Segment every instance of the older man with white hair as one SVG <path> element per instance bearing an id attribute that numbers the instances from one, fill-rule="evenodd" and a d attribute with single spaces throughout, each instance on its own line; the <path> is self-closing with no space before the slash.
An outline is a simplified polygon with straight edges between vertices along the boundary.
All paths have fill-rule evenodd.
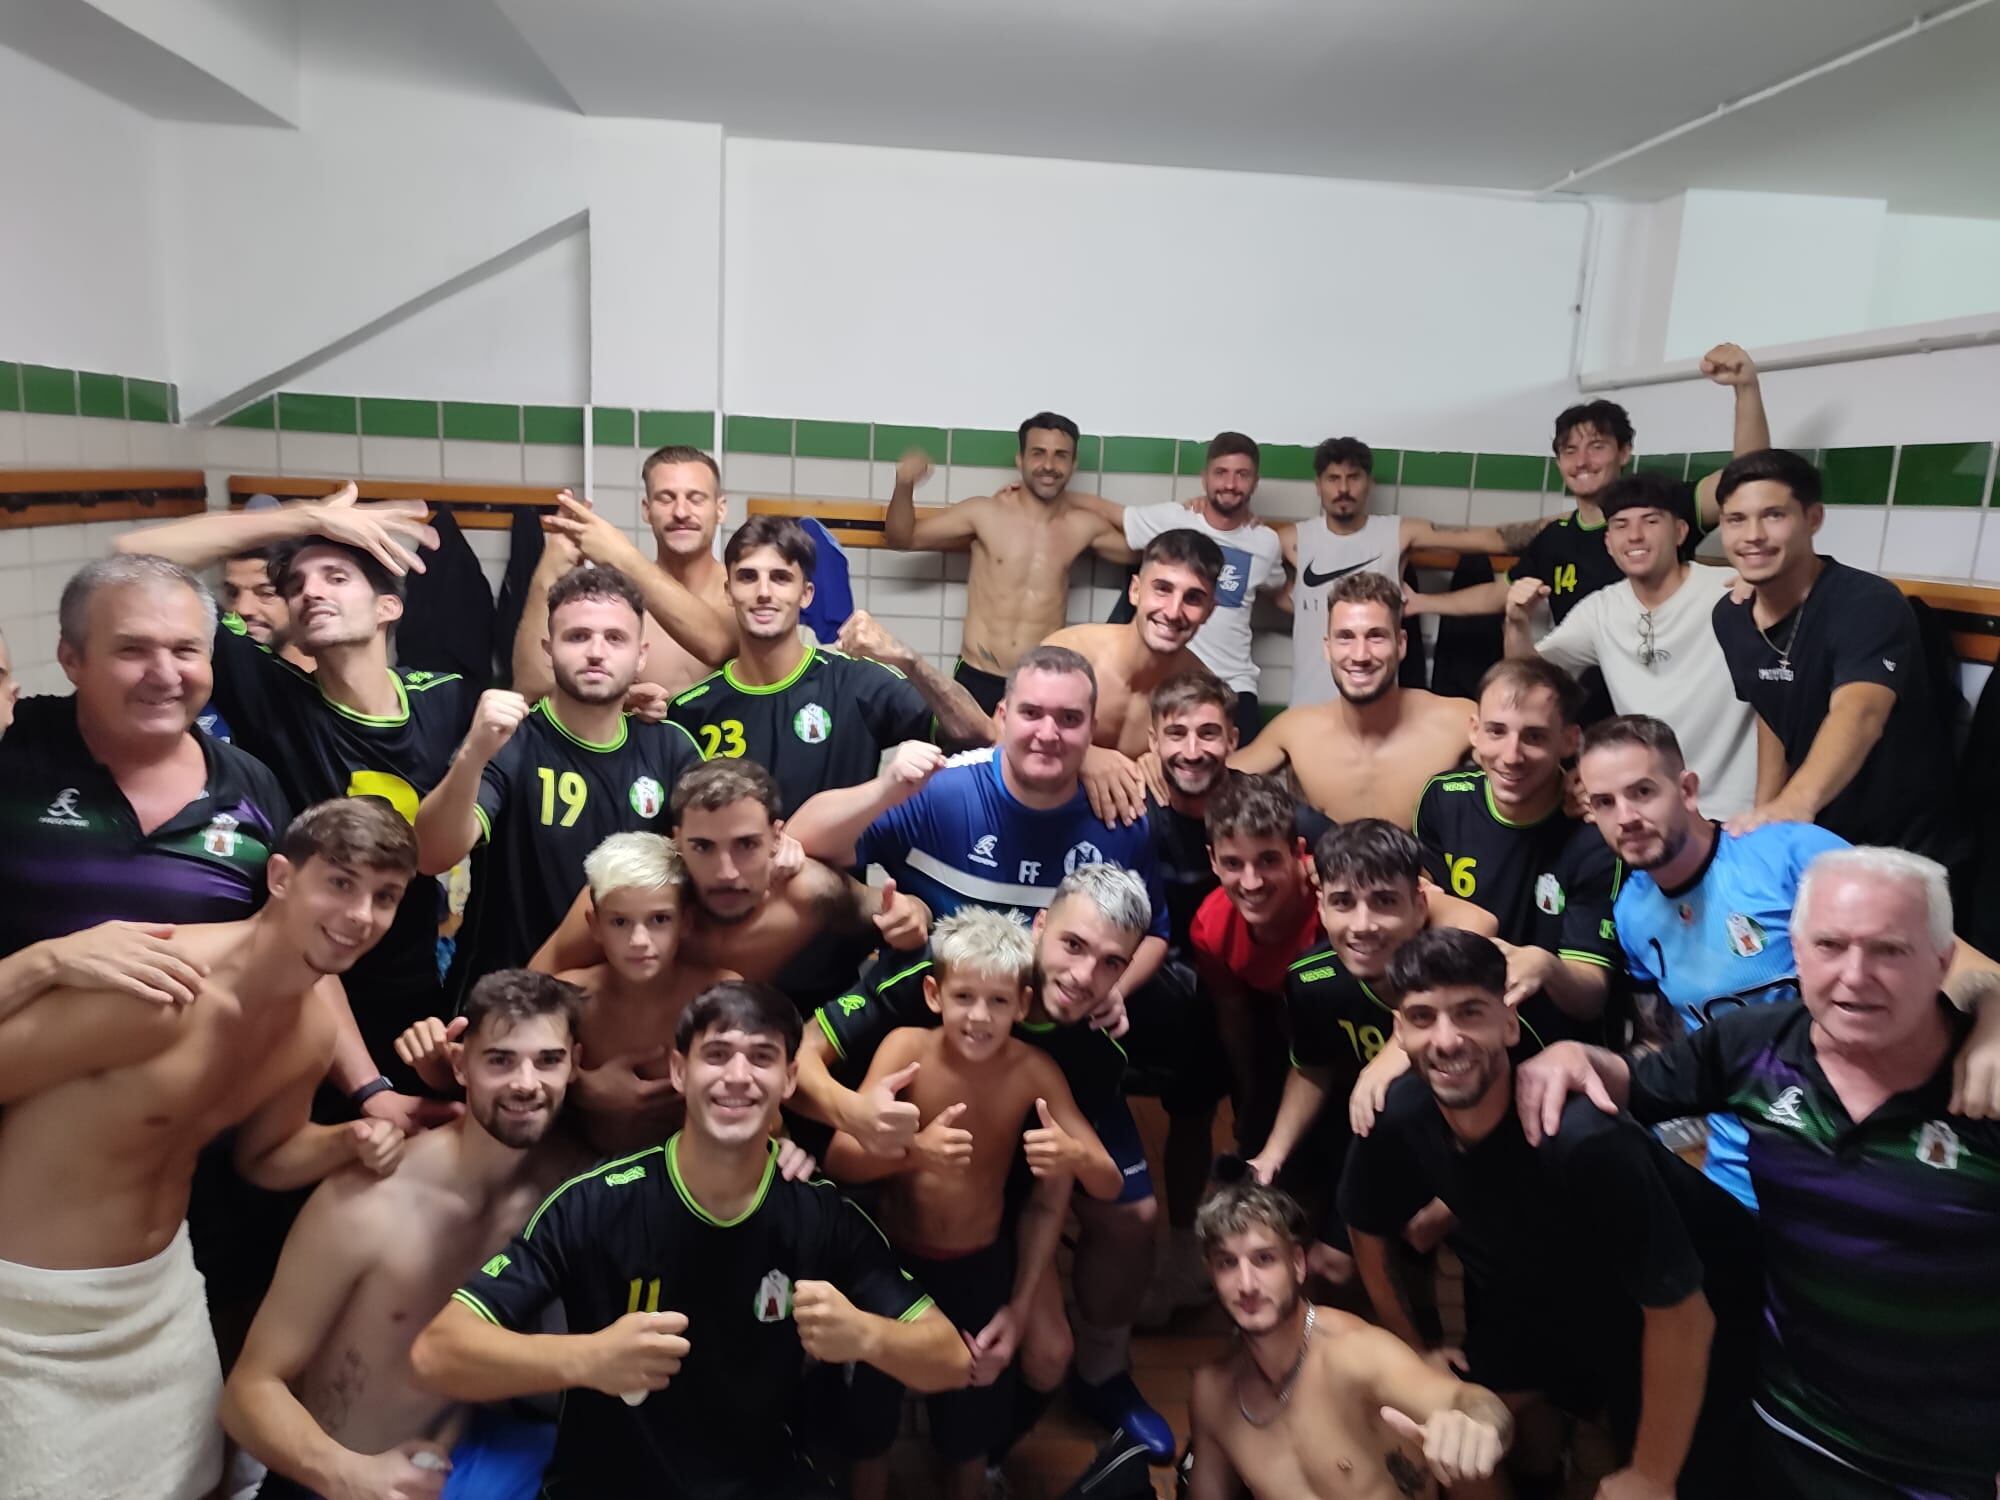
<path id="1" fill-rule="evenodd" d="M 2000 1469 L 2000 1329 L 1992 1283 L 2000 1258 L 2000 1122 L 1951 1116 L 1955 1059 L 1974 1026 L 1940 991 L 1956 945 L 1944 868 L 1903 850 L 1864 847 L 1823 853 L 1806 869 L 1791 922 L 1802 1000 L 1733 1011 L 1655 1053 L 1634 1058 L 1563 1042 L 1522 1066 L 1517 1096 L 1530 1141 L 1556 1128 L 1565 1095 L 1581 1090 L 1607 1110 L 1625 1106 L 1642 1123 L 1716 1111 L 1734 1113 L 1747 1129 L 1749 1170 L 1760 1203 L 1767 1278 L 1766 1328 L 1756 1402 L 1764 1439 L 1758 1461 L 1763 1495 L 1808 1500 L 1994 1496 Z"/>

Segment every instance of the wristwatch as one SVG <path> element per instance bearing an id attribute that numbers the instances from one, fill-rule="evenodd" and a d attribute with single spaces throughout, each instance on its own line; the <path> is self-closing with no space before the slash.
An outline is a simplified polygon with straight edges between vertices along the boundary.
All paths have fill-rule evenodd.
<path id="1" fill-rule="evenodd" d="M 389 1078 L 379 1075 L 364 1083 L 349 1094 L 350 1103 L 358 1109 L 369 1099 L 381 1093 L 393 1091 L 395 1086 Z"/>

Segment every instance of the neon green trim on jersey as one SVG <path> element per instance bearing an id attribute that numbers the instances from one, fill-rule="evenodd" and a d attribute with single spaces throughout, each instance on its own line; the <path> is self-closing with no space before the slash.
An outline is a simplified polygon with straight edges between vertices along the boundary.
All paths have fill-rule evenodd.
<path id="1" fill-rule="evenodd" d="M 1610 970 L 1613 966 L 1610 960 L 1599 955 L 1571 949 L 1559 949 L 1556 954 L 1561 960 L 1573 960 Z"/>
<path id="2" fill-rule="evenodd" d="M 814 1012 L 814 1018 L 838 1058 L 845 1060 L 846 1056 L 844 1049 L 831 1024 L 827 1017 L 824 1006 Z"/>
<path id="3" fill-rule="evenodd" d="M 723 675 L 721 669 L 710 673 L 673 699 L 670 706 L 676 706 L 693 701 L 706 693 L 715 680 Z"/>
<path id="4" fill-rule="evenodd" d="M 934 1300 L 929 1294 L 922 1296 L 899 1316 L 896 1321 L 900 1323 L 910 1323 L 915 1321 L 935 1305 Z"/>
<path id="5" fill-rule="evenodd" d="M 496 1316 L 474 1295 L 462 1289 L 453 1291 L 451 1300 L 467 1307 L 493 1326 L 504 1326 Z"/>
<path id="6" fill-rule="evenodd" d="M 768 1153 L 764 1171 L 751 1201 L 740 1214 L 726 1221 L 718 1219 L 702 1206 L 687 1187 L 678 1170 L 678 1144 L 682 1132 L 675 1132 L 664 1148 L 669 1176 L 676 1191 L 690 1211 L 705 1223 L 717 1228 L 731 1228 L 744 1222 L 762 1206 L 776 1172 L 776 1146 L 774 1141 Z"/>
<path id="7" fill-rule="evenodd" d="M 336 712 L 356 723 L 379 727 L 392 727 L 407 723 L 409 716 L 408 695 L 402 679 L 392 670 L 388 674 L 394 690 L 398 705 L 397 713 L 386 716 L 375 716 L 364 714 L 327 697 L 323 685 L 319 688 L 323 702 Z"/>
<path id="8" fill-rule="evenodd" d="M 663 1151 L 665 1147 L 655 1146 L 600 1163 L 562 1183 L 552 1191 L 529 1219 L 522 1232 L 522 1239 L 530 1238 L 542 1216 L 564 1192 L 575 1186 L 654 1153 Z"/>
<path id="9" fill-rule="evenodd" d="M 737 679 L 733 670 L 735 663 L 734 659 L 724 665 L 720 673 L 732 689 L 747 695 L 759 696 L 779 693 L 795 684 L 811 665 L 818 654 L 818 647 L 807 647 L 796 667 L 782 679 L 769 685 L 747 685 Z"/>
<path id="10" fill-rule="evenodd" d="M 479 842 L 490 843 L 492 838 L 492 829 L 489 816 L 484 808 L 475 803 L 474 810 L 474 815 L 480 826 Z"/>
<path id="11" fill-rule="evenodd" d="M 1499 825 L 1512 829 L 1528 829 L 1540 826 L 1562 810 L 1561 799 L 1543 817 L 1527 823 L 1519 823 L 1509 819 L 1499 811 L 1493 797 L 1490 780 L 1481 772 L 1480 783 L 1488 813 Z"/>
<path id="12" fill-rule="evenodd" d="M 621 715 L 618 721 L 616 739 L 605 743 L 593 742 L 577 734 L 562 722 L 555 710 L 552 699 L 545 697 L 536 704 L 533 712 L 540 714 L 565 738 L 582 748 L 595 753 L 610 753 L 622 748 L 627 741 L 629 732 L 625 718 Z"/>
<path id="13" fill-rule="evenodd" d="M 1337 953 L 1333 948 L 1329 947 L 1302 956 L 1294 960 L 1288 967 L 1291 972 L 1296 972 L 1307 966 L 1331 961 L 1337 963 Z"/>

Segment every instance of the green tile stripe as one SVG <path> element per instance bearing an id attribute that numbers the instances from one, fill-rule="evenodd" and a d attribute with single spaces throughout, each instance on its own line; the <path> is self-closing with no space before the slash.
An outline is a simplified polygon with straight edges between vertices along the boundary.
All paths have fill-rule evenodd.
<path id="1" fill-rule="evenodd" d="M 130 420 L 157 423 L 171 423 L 177 419 L 177 393 L 174 386 L 167 382 L 130 377 L 125 380 L 127 398 L 128 416 Z"/>
<path id="2" fill-rule="evenodd" d="M 1403 450 L 1371 449 L 1373 458 L 1372 478 L 1378 485 L 1393 485 L 1398 484 L 1403 457 Z"/>
<path id="3" fill-rule="evenodd" d="M 1897 506 L 1979 507 L 1984 498 L 1993 445 L 1985 443 L 1941 443 L 1902 446 L 1896 479 L 1894 501 Z"/>
<path id="4" fill-rule="evenodd" d="M 80 371 L 78 375 L 78 411 L 81 416 L 124 421 L 126 414 L 124 379 L 116 375 L 96 372 Z"/>
<path id="5" fill-rule="evenodd" d="M 953 465 L 998 468 L 1015 468 L 1020 450 L 1018 430 L 1005 430 L 970 428 L 952 428 L 950 434 L 950 461 Z"/>
<path id="6" fill-rule="evenodd" d="M 800 419 L 795 424 L 794 450 L 798 457 L 867 461 L 871 451 L 871 424 Z"/>
<path id="7" fill-rule="evenodd" d="M 793 451 L 793 420 L 788 418 L 728 415 L 725 422 L 724 449 L 728 452 L 790 456 Z"/>
<path id="8" fill-rule="evenodd" d="M 57 415 L 75 415 L 77 411 L 77 378 L 76 371 L 25 363 L 21 368 L 23 411 L 30 413 Z"/>
<path id="9" fill-rule="evenodd" d="M 1261 478 L 1294 481 L 1311 480 L 1315 477 L 1312 469 L 1313 447 L 1293 444 L 1262 444 L 1260 474 Z"/>
<path id="10" fill-rule="evenodd" d="M 1729 463 L 1734 455 L 1727 451 L 1704 451 L 1690 454 L 1687 475 L 1688 480 L 1698 482 L 1711 474 L 1717 473 Z"/>
<path id="11" fill-rule="evenodd" d="M 638 428 L 640 444 L 650 450 L 671 446 L 689 446 L 708 451 L 714 449 L 715 415 L 712 411 L 674 411 L 646 410 L 639 413 Z"/>
<path id="12" fill-rule="evenodd" d="M 1204 440 L 1180 439 L 1176 445 L 1177 472 L 1182 475 L 1200 475 L 1206 468 L 1208 443 Z"/>
<path id="13" fill-rule="evenodd" d="M 361 432 L 367 436 L 417 438 L 436 440 L 440 434 L 439 402 L 363 396 L 360 401 Z"/>
<path id="14" fill-rule="evenodd" d="M 353 434 L 358 433 L 358 402 L 356 397 L 307 393 L 279 392 L 277 400 L 277 419 L 279 430 L 310 433 Z"/>
<path id="15" fill-rule="evenodd" d="M 21 366 L 14 362 L 0 362 L 0 412 L 12 412 L 21 410 Z"/>
<path id="16" fill-rule="evenodd" d="M 264 430 L 276 430 L 275 397 L 267 396 L 230 414 L 219 422 L 219 427 Z"/>
<path id="17" fill-rule="evenodd" d="M 1403 458 L 1401 482 L 1404 486 L 1451 488 L 1469 488 L 1473 482 L 1474 454 L 1462 452 L 1406 451 Z"/>
<path id="18" fill-rule="evenodd" d="M 1536 493 L 1543 489 L 1547 461 L 1539 456 L 1528 455 L 1479 453 L 1475 457 L 1473 488 L 1477 490 Z"/>
<path id="19" fill-rule="evenodd" d="M 1105 437 L 1103 444 L 1103 468 L 1106 473 L 1121 473 L 1171 475 L 1175 473 L 1176 444 L 1173 439 L 1124 436 Z"/>
<path id="20" fill-rule="evenodd" d="M 595 445 L 631 447 L 637 443 L 637 416 L 633 409 L 598 406 L 592 408 L 591 429 L 592 441 Z"/>
<path id="21" fill-rule="evenodd" d="M 1683 453 L 1670 454 L 1649 454 L 1637 456 L 1634 462 L 1634 472 L 1657 473 L 1678 480 L 1685 479 L 1689 455 Z"/>
<path id="22" fill-rule="evenodd" d="M 876 462 L 896 463 L 910 448 L 921 448 L 935 464 L 945 464 L 948 455 L 949 437 L 947 429 L 937 427 L 889 424 L 876 424 L 873 429 L 873 456 Z"/>
<path id="23" fill-rule="evenodd" d="M 528 405 L 522 408 L 523 442 L 535 445 L 582 447 L 585 440 L 584 414 L 581 407 Z"/>
<path id="24" fill-rule="evenodd" d="M 1881 506 L 1888 504 L 1896 451 L 1890 446 L 1829 448 L 1820 455 L 1824 502 L 1831 505 Z"/>
<path id="25" fill-rule="evenodd" d="M 522 415 L 520 406 L 505 403 L 442 402 L 443 434 L 446 439 L 520 444 L 522 440 Z M 281 403 L 281 425 L 284 420 Z"/>
<path id="26" fill-rule="evenodd" d="M 1077 471 L 1081 473 L 1096 473 L 1102 470 L 1102 438 L 1096 435 L 1086 434 L 1080 437 L 1078 445 Z"/>

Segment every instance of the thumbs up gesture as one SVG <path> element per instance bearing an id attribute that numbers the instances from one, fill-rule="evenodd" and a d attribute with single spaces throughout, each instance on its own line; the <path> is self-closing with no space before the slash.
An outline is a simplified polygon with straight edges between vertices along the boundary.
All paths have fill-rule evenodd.
<path id="1" fill-rule="evenodd" d="M 927 939 L 931 921 L 931 913 L 925 904 L 916 898 L 899 892 L 893 879 L 888 879 L 881 888 L 878 908 L 872 920 L 888 946 L 903 951 L 913 951 L 922 947 Z"/>
<path id="2" fill-rule="evenodd" d="M 1045 1098 L 1036 1098 L 1036 1110 L 1040 1125 L 1023 1133 L 1024 1153 L 1032 1174 L 1039 1179 L 1059 1173 L 1072 1173 L 1079 1150 L 1076 1140 L 1065 1132 L 1052 1115 Z"/>
<path id="3" fill-rule="evenodd" d="M 1383 1406 L 1380 1410 L 1381 1419 L 1390 1436 L 1422 1447 L 1424 1457 L 1438 1481 L 1447 1485 L 1493 1475 L 1506 1445 L 1498 1428 L 1456 1408 L 1440 1409 L 1422 1424 L 1395 1407 Z"/>
<path id="4" fill-rule="evenodd" d="M 968 1105 L 961 1102 L 952 1104 L 940 1112 L 912 1141 L 912 1156 L 918 1165 L 935 1171 L 960 1172 L 970 1167 L 973 1157 L 973 1136 L 971 1131 L 958 1126 L 957 1122 L 967 1111 Z"/>
<path id="5" fill-rule="evenodd" d="M 920 1113 L 917 1105 L 897 1097 L 918 1075 L 922 1064 L 913 1062 L 856 1092 L 848 1118 L 841 1122 L 843 1128 L 870 1156 L 897 1157 L 912 1145 L 920 1124 Z"/>

